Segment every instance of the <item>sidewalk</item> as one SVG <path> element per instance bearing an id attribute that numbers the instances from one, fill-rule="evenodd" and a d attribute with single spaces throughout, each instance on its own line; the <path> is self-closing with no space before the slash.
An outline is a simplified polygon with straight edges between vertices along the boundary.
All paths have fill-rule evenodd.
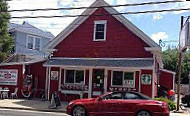
<path id="1" fill-rule="evenodd" d="M 30 100 L 24 99 L 0 99 L 0 108 L 18 109 L 29 110 L 45 111 L 50 112 L 66 112 L 66 107 L 68 104 L 68 102 L 61 102 L 62 106 L 62 108 L 56 109 L 50 109 L 48 108 L 50 104 L 50 101 L 44 101 L 40 99 L 34 99 Z"/>

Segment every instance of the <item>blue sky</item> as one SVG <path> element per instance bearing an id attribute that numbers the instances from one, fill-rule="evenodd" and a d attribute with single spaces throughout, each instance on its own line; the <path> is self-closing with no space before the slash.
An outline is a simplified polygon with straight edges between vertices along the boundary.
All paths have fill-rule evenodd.
<path id="1" fill-rule="evenodd" d="M 178 43 L 180 27 L 180 22 L 181 16 L 190 16 L 190 11 L 182 11 L 178 12 L 173 12 L 155 13 L 141 14 L 129 15 L 125 15 L 125 17 L 129 20 L 155 41 L 157 44 L 160 39 L 164 41 L 176 41 L 174 42 L 165 42 L 166 46 L 162 49 L 166 49 L 169 44 L 171 48 L 172 47 L 176 47 Z M 28 9 L 47 8 L 51 8 L 72 7 L 79 7 L 83 6 L 87 7 L 95 1 L 96 0 L 39 0 L 15 0 L 8 2 L 8 3 L 10 7 L 10 10 L 17 9 Z M 16 23 L 20 23 L 20 25 L 23 21 L 27 21 L 31 24 L 41 29 L 46 30 L 52 32 L 55 36 L 61 32 L 65 27 L 71 23 L 75 18 L 54 18 L 48 19 L 38 18 L 36 19 L 11 19 L 11 22 Z M 157 10 L 183 8 L 190 8 L 190 2 L 183 2 L 181 3 L 171 3 L 156 5 L 146 5 L 142 6 L 126 7 L 117 7 L 116 10 L 120 12 L 134 12 L 150 10 Z M 49 11 L 43 12 L 45 11 L 37 12 L 12 12 L 11 15 L 14 16 L 37 16 L 44 15 L 42 16 L 55 15 L 71 15 L 80 14 L 85 10 L 73 10 L 71 11 Z M 131 4 L 134 3 L 152 2 L 159 1 L 167 1 L 165 0 L 104 0 L 107 2 L 111 5 Z M 173 1 L 175 0 L 171 0 L 169 1 Z"/>

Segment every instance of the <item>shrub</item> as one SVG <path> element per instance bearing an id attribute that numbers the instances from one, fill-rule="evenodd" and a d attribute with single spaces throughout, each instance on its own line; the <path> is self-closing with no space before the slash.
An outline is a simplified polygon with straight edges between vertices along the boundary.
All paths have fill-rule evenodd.
<path id="1" fill-rule="evenodd" d="M 153 100 L 162 101 L 163 101 L 167 103 L 168 105 L 168 107 L 170 111 L 175 110 L 176 110 L 176 104 L 174 103 L 175 102 L 166 98 L 160 97 L 161 98 L 156 98 Z"/>

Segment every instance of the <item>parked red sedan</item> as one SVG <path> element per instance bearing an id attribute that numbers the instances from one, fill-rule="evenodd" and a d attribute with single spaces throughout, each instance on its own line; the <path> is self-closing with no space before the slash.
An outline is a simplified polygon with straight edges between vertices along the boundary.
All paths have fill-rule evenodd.
<path id="1" fill-rule="evenodd" d="M 101 116 L 169 116 L 169 110 L 167 104 L 167 103 L 159 101 L 155 101 L 148 97 L 140 93 L 134 92 L 111 92 L 104 95 L 100 96 L 96 98 L 86 99 L 82 99 L 71 101 L 67 107 L 67 114 L 74 116 L 96 116 L 94 115 Z"/>

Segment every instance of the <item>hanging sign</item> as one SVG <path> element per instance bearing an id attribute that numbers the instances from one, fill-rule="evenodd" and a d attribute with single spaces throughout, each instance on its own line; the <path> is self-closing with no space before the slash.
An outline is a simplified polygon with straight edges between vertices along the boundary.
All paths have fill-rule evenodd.
<path id="1" fill-rule="evenodd" d="M 51 71 L 51 80 L 58 80 L 58 71 Z"/>
<path id="2" fill-rule="evenodd" d="M 141 84 L 148 85 L 150 85 L 152 80 L 152 78 L 150 74 L 143 74 L 141 77 Z"/>
<path id="3" fill-rule="evenodd" d="M 1 69 L 0 72 L 0 85 L 17 85 L 18 75 L 18 70 L 16 69 Z"/>

